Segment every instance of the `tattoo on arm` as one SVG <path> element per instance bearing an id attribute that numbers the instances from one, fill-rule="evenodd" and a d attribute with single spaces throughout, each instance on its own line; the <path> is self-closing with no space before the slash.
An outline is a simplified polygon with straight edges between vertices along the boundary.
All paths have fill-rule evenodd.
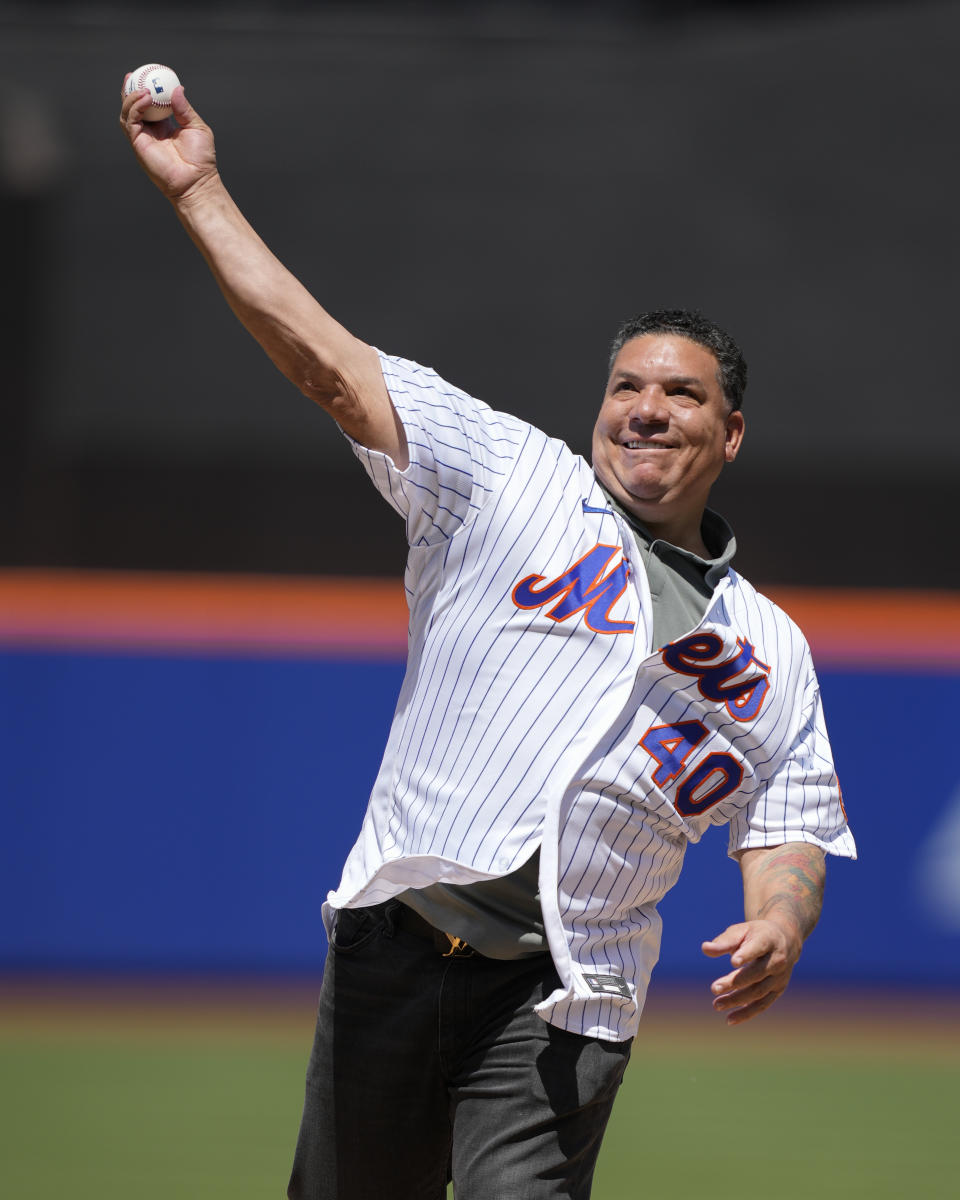
<path id="1" fill-rule="evenodd" d="M 777 847 L 758 864 L 755 878 L 758 906 L 754 915 L 760 919 L 770 918 L 776 911 L 787 915 L 796 922 L 805 939 L 813 929 L 819 917 L 822 904 L 825 875 L 824 854 L 818 847 L 802 844 L 792 844 Z"/>

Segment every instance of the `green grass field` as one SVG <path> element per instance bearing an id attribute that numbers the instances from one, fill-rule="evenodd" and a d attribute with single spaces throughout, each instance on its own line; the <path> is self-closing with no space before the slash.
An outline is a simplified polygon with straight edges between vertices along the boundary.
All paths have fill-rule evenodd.
<path id="1" fill-rule="evenodd" d="M 795 1025 L 788 1020 L 734 1030 L 690 1018 L 651 1019 L 633 1056 L 600 1161 L 594 1192 L 596 1200 L 765 1198 L 776 1199 L 956 1197 L 960 1189 L 956 1128 L 960 1063 L 956 1025 L 942 1019 L 917 1022 L 914 1015 L 875 1024 L 822 1018 Z M 301 1084 L 312 1024 L 307 1008 L 225 1010 L 222 1020 L 210 1004 L 198 1016 L 182 1004 L 166 1012 L 87 1004 L 77 1011 L 21 1003 L 0 1013 L 0 1196 L 29 1200 L 66 1196 L 102 1200 L 170 1200 L 175 1197 L 221 1197 L 236 1200 L 283 1196 L 299 1116 Z"/>

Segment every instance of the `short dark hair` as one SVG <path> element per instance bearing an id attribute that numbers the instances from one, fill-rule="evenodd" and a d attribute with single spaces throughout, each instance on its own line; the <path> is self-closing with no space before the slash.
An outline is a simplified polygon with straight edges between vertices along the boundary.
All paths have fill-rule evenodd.
<path id="1" fill-rule="evenodd" d="M 719 381 L 725 397 L 733 410 L 741 409 L 747 381 L 747 364 L 739 347 L 730 335 L 697 310 L 665 309 L 643 313 L 624 322 L 618 330 L 611 345 L 607 374 L 612 370 L 614 362 L 624 344 L 634 338 L 648 334 L 672 334 L 684 337 L 708 350 L 717 360 Z"/>

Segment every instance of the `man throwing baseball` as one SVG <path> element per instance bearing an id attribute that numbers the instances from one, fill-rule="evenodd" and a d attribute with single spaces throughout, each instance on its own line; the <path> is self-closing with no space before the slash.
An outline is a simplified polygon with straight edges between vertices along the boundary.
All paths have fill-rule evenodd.
<path id="1" fill-rule="evenodd" d="M 379 775 L 339 885 L 323 908 L 330 944 L 289 1195 L 300 1200 L 436 1200 L 451 1177 L 458 1200 L 588 1197 L 600 1143 L 627 1061 L 661 938 L 657 903 L 679 876 L 685 848 L 714 824 L 725 824 L 743 877 L 745 916 L 702 944 L 704 953 L 730 960 L 711 988 L 713 1005 L 731 1024 L 754 1018 L 782 994 L 821 908 L 825 852 L 853 856 L 808 646 L 790 619 L 731 568 L 735 541 L 727 523 L 705 506 L 712 483 L 741 448 L 746 367 L 733 340 L 705 317 L 685 311 L 648 312 L 620 327 L 593 436 L 592 465 L 523 420 L 488 407 L 420 365 L 380 353 L 342 328 L 275 258 L 247 223 L 218 176 L 212 134 L 177 88 L 172 103 L 178 127 L 143 123 L 149 92 L 125 96 L 120 121 L 138 159 L 200 249 L 233 311 L 285 375 L 337 421 L 377 489 L 405 521 L 410 550 L 405 581 L 411 617 L 408 668 Z"/>

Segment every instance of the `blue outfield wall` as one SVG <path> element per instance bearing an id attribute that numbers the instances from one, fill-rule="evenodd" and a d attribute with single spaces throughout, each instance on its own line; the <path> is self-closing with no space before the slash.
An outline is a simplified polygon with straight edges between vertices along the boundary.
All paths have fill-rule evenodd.
<path id="1" fill-rule="evenodd" d="M 49 649 L 0 653 L 0 970 L 139 970 L 305 972 L 320 970 L 326 949 L 319 908 L 353 842 L 380 757 L 403 672 L 402 663 L 302 657 L 218 656 L 57 651 Z M 953 752 L 960 709 L 960 674 L 821 670 L 825 708 L 861 860 L 830 862 L 824 916 L 804 955 L 805 979 L 919 985 L 960 983 L 960 765 Z M 665 942 L 657 977 L 716 974 L 699 953 L 699 942 L 740 916 L 739 872 L 726 855 L 725 831 L 715 830 L 689 852 L 682 880 L 663 904 Z"/>

